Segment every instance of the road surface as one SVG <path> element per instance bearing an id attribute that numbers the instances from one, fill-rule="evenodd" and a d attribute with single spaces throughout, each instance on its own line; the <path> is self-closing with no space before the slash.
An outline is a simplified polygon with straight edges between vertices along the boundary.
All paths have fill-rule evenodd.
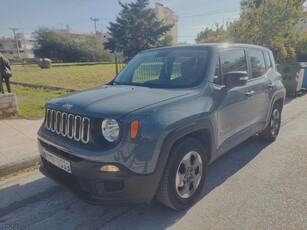
<path id="1" fill-rule="evenodd" d="M 208 176 L 199 200 L 193 207 L 187 210 L 177 212 L 160 205 L 156 200 L 149 205 L 133 207 L 102 207 L 89 205 L 80 200 L 68 191 L 58 186 L 40 174 L 38 170 L 10 177 L 0 181 L 0 229 L 141 229 L 257 229 L 307 229 L 307 95 L 292 100 L 288 100 L 283 112 L 282 126 L 278 139 L 273 143 L 268 143 L 253 137 L 219 159 L 209 166 Z"/>

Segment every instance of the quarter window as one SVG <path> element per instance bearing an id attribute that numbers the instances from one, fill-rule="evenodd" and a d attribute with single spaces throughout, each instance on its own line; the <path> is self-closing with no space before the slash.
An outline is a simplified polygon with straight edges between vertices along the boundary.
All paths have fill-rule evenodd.
<path id="1" fill-rule="evenodd" d="M 249 56 L 251 65 L 252 73 L 252 78 L 257 78 L 263 76 L 266 72 L 266 67 L 264 57 L 262 51 L 258 50 L 250 50 L 249 52 Z"/>
<path id="2" fill-rule="evenodd" d="M 272 64 L 271 59 L 268 53 L 269 52 L 264 52 L 265 59 L 266 65 L 266 67 L 267 73 L 269 69 L 272 68 Z"/>

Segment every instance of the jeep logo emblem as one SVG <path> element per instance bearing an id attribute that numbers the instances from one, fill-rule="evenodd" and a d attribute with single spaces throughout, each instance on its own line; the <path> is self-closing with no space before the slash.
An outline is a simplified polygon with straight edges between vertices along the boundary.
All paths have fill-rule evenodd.
<path id="1" fill-rule="evenodd" d="M 66 104 L 68 103 L 65 104 L 61 107 L 68 109 L 72 108 L 74 106 L 71 104 Z"/>

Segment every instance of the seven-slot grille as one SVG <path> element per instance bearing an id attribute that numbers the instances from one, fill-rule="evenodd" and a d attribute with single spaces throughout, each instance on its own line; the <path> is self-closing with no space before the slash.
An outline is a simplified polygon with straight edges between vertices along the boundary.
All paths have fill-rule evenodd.
<path id="1" fill-rule="evenodd" d="M 77 141 L 81 141 L 85 144 L 89 142 L 90 122 L 89 118 L 60 111 L 53 110 L 51 109 L 47 109 L 46 111 L 46 115 L 45 124 L 46 128 L 52 132 L 59 134 L 70 139 L 73 139 Z"/>

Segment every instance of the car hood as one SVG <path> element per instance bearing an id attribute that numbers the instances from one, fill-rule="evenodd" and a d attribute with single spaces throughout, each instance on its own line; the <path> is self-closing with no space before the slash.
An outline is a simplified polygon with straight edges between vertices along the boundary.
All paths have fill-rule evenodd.
<path id="1" fill-rule="evenodd" d="M 48 102 L 46 106 L 52 108 L 70 113 L 74 113 L 82 115 L 100 117 L 102 118 L 107 116 L 116 119 L 136 110 L 161 102 L 173 99 L 190 94 L 190 89 L 160 89 L 143 87 L 118 85 L 114 86 L 107 85 L 97 88 L 76 92 L 53 99 Z"/>

